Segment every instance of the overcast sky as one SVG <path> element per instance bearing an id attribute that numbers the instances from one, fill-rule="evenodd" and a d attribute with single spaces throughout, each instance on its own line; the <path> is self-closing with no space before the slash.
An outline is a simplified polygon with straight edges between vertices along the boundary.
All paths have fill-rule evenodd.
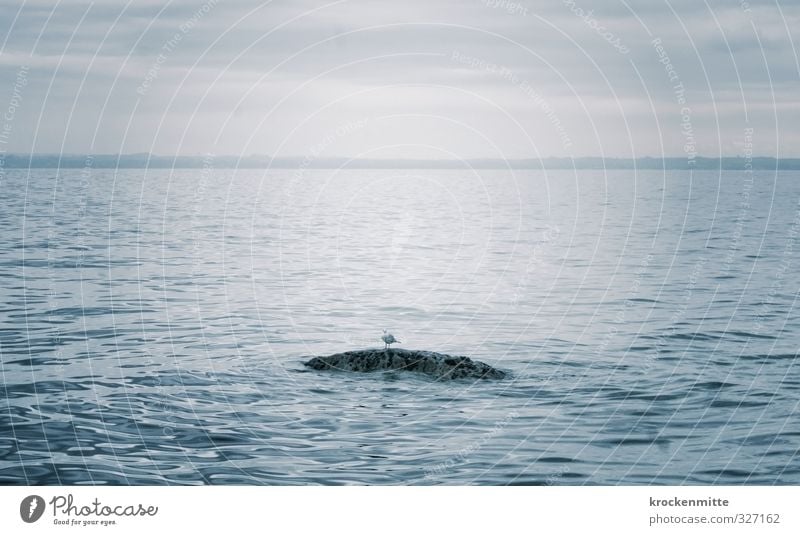
<path id="1" fill-rule="evenodd" d="M 800 3 L 793 1 L 613 0 L 431 0 L 251 1 L 247 0 L 97 1 L 4 0 L 0 6 L 0 72 L 3 82 L 0 151 L 45 153 L 272 154 L 282 156 L 426 157 L 441 158 L 578 156 L 597 155 L 624 157 L 744 154 L 750 127 L 755 154 L 783 157 L 800 157 L 800 64 L 795 46 L 800 42 Z"/>

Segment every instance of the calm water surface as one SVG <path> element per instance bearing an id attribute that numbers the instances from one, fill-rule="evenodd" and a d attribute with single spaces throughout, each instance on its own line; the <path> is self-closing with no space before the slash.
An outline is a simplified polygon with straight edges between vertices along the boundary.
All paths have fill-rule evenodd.
<path id="1" fill-rule="evenodd" d="M 800 174 L 790 173 L 579 171 L 254 171 L 34 170 L 7 172 L 0 197 L 0 483 L 13 484 L 800 484 L 799 350 L 800 321 L 796 301 L 800 287 Z M 507 381 L 440 383 L 416 376 L 311 372 L 302 367 L 302 357 L 381 345 L 379 334 L 387 327 L 408 347 L 471 356 L 512 372 Z"/>

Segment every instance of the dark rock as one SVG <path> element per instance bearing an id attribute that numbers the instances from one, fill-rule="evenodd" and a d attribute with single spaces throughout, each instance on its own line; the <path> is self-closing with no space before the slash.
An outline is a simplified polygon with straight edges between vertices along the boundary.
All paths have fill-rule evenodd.
<path id="1" fill-rule="evenodd" d="M 444 380 L 466 378 L 499 379 L 506 377 L 506 373 L 479 361 L 474 361 L 467 357 L 452 356 L 433 352 L 399 349 L 370 349 L 345 352 L 323 357 L 315 357 L 304 363 L 307 367 L 317 370 L 334 370 L 366 372 L 381 370 L 409 371 L 423 373 L 438 379 Z"/>

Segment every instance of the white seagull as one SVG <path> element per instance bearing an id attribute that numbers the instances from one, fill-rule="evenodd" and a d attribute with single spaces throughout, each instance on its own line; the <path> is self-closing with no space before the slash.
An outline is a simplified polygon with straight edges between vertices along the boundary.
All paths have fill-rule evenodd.
<path id="1" fill-rule="evenodd" d="M 384 342 L 386 345 L 385 344 L 385 349 L 389 349 L 392 343 L 402 343 L 394 337 L 395 336 L 390 333 L 388 333 L 386 329 L 384 329 L 383 334 L 381 338 Z"/>

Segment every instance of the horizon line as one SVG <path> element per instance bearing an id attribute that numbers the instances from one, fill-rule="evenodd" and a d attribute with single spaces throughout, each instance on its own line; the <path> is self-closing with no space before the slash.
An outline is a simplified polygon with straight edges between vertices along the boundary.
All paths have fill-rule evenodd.
<path id="1" fill-rule="evenodd" d="M 411 158 L 364 158 L 340 156 L 273 156 L 265 154 L 233 155 L 227 154 L 163 155 L 145 152 L 135 153 L 5 153 L 0 152 L 0 169 L 65 168 L 199 168 L 315 169 L 348 168 L 376 169 L 399 168 L 423 168 L 454 169 L 472 168 L 491 169 L 595 169 L 736 170 L 758 169 L 763 170 L 800 170 L 800 157 L 785 157 L 745 155 L 729 156 L 652 156 L 630 157 L 602 156 L 558 156 L 515 158 L 478 157 L 461 159 Z"/>

